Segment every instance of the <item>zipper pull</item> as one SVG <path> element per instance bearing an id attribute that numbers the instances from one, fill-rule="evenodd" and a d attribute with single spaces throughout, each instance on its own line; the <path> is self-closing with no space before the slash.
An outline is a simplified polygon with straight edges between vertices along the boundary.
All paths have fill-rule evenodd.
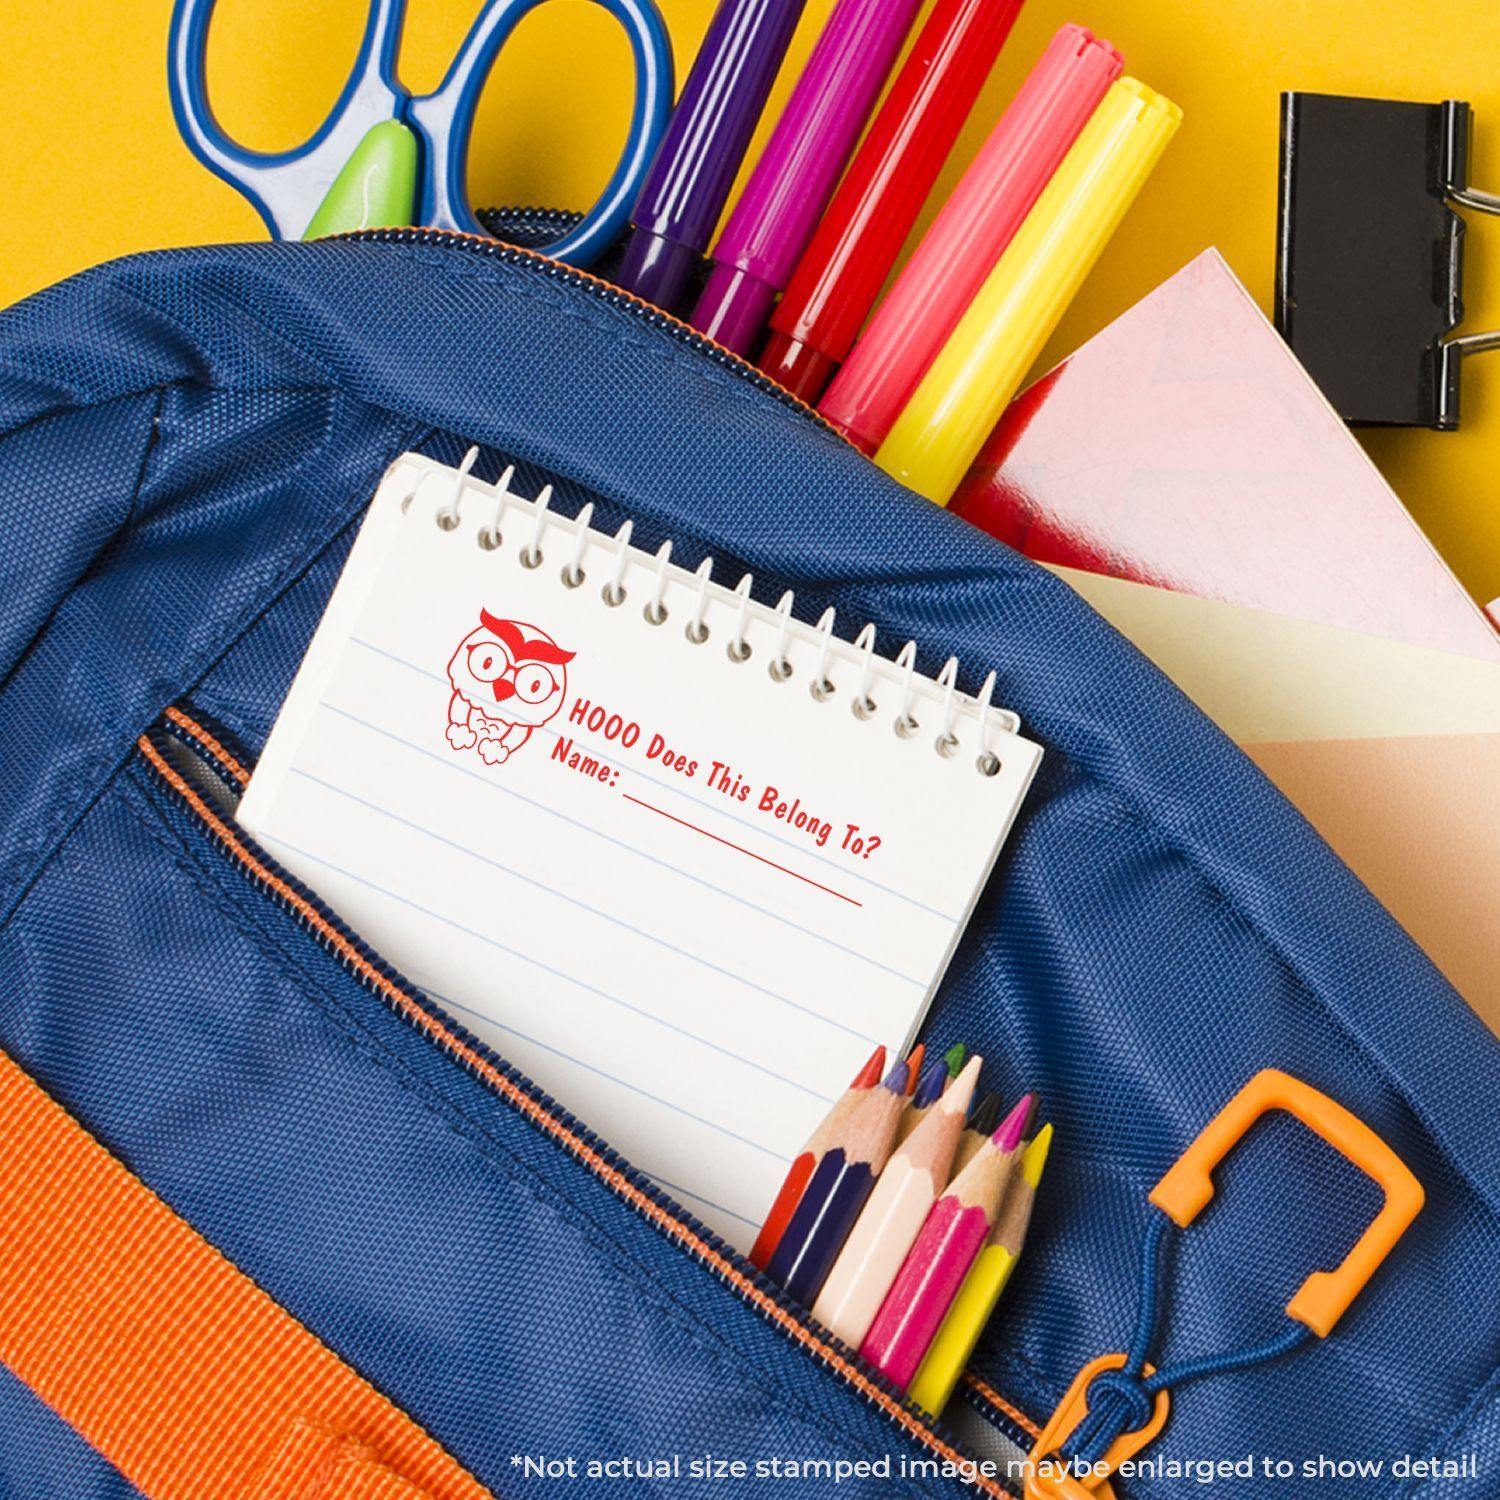
<path id="1" fill-rule="evenodd" d="M 1114 1492 L 1107 1476 L 1153 1441 L 1164 1428 L 1170 1412 L 1170 1394 L 1162 1388 L 1153 1399 L 1143 1393 L 1150 1415 L 1143 1425 L 1120 1434 L 1096 1463 L 1072 1463 L 1061 1454 L 1062 1447 L 1088 1414 L 1088 1392 L 1095 1379 L 1124 1368 L 1128 1358 L 1124 1352 L 1101 1355 L 1081 1369 L 1044 1428 L 1032 1452 L 1024 1493 L 1027 1500 L 1114 1500 Z M 1143 1374 L 1154 1374 L 1154 1366 L 1145 1364 Z"/>

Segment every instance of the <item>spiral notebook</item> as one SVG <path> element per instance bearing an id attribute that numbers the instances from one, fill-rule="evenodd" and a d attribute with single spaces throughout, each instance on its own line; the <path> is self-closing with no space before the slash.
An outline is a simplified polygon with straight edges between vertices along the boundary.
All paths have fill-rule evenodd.
<path id="1" fill-rule="evenodd" d="M 791 597 L 763 603 L 748 578 L 729 589 L 712 580 L 710 559 L 692 573 L 629 545 L 629 526 L 612 536 L 549 510 L 550 491 L 530 499 L 412 454 L 386 474 L 239 809 L 242 824 L 403 973 L 734 1245 L 748 1246 L 792 1156 L 877 1043 L 902 1044 L 917 1028 L 1041 757 L 1005 710 L 957 692 L 954 661 L 933 681 L 915 672 L 913 645 L 886 660 L 870 627 L 846 641 L 829 611 L 815 626 L 794 617 Z"/>

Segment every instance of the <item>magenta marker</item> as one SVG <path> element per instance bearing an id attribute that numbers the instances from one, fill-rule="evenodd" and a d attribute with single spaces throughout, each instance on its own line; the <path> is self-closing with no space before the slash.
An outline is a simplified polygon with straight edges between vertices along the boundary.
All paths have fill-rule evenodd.
<path id="1" fill-rule="evenodd" d="M 920 0 L 839 0 L 713 252 L 714 268 L 690 320 L 694 327 L 736 353 L 747 354 L 766 321 L 776 296 L 785 286 L 842 171 L 920 6 Z"/>

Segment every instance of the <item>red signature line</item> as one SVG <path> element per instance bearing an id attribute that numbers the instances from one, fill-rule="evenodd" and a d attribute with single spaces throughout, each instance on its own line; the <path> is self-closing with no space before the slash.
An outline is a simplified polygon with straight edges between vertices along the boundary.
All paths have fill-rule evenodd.
<path id="1" fill-rule="evenodd" d="M 861 902 L 794 870 L 790 869 L 744 847 L 627 793 L 622 793 L 627 800 L 771 867 L 800 880 L 857 907 L 863 907 Z"/>

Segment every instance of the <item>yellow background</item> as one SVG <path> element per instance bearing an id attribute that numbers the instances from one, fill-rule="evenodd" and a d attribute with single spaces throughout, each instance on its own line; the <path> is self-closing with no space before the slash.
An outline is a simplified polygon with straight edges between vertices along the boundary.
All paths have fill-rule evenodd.
<path id="1" fill-rule="evenodd" d="M 1076 346 L 1207 245 L 1215 243 L 1266 309 L 1273 279 L 1279 91 L 1296 88 L 1420 99 L 1467 98 L 1476 109 L 1475 185 L 1500 191 L 1500 7 L 1491 0 L 1453 0 L 1432 7 L 1392 0 L 1030 0 L 943 181 L 951 184 L 1058 23 L 1075 19 L 1118 44 L 1132 72 L 1184 106 L 1185 127 L 1054 339 L 1047 362 Z M 0 303 L 9 302 L 80 268 L 134 250 L 264 236 L 258 217 L 236 193 L 197 164 L 177 138 L 164 73 L 170 0 L 112 0 L 109 4 L 0 0 L 0 97 L 7 99 L 6 189 Z M 626 119 L 630 85 L 626 45 L 610 20 L 583 0 L 556 0 L 525 21 L 497 69 L 481 111 L 471 172 L 474 203 L 584 206 L 604 181 Z M 269 149 L 295 144 L 315 127 L 337 92 L 362 28 L 364 0 L 220 0 L 210 52 L 210 83 L 222 122 L 249 145 Z M 1500 595 L 1500 354 L 1474 358 L 1466 373 L 1461 432 L 1380 432 L 1364 436 L 1369 450 L 1470 589 L 1483 601 Z M 416 89 L 433 86 L 477 7 L 477 0 L 410 0 L 403 57 L 404 80 Z M 1470 214 L 1467 329 L 1500 326 L 1500 225 Z M 661 0 L 676 46 L 680 79 L 707 24 L 714 0 Z M 772 106 L 778 106 L 832 0 L 811 0 Z"/>

